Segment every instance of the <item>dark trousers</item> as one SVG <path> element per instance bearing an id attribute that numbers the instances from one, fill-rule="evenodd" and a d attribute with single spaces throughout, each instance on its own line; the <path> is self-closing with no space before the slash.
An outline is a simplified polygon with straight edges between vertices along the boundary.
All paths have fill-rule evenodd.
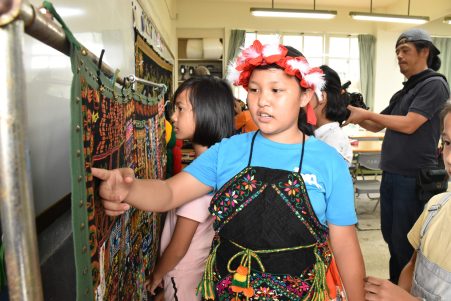
<path id="1" fill-rule="evenodd" d="M 399 275 L 403 268 L 409 261 L 413 253 L 413 248 L 410 244 L 407 238 L 408 233 L 420 215 L 424 206 L 418 199 L 416 193 L 416 178 L 387 172 L 383 172 L 380 190 L 381 218 L 381 228 L 383 237 L 388 246 L 390 254 L 389 270 L 390 272 L 390 281 L 394 283 L 398 283 Z"/>

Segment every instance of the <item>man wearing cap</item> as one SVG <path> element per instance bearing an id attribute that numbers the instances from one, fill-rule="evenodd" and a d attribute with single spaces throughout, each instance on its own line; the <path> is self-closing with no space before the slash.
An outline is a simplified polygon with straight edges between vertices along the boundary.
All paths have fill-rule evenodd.
<path id="1" fill-rule="evenodd" d="M 395 93 L 390 100 L 389 105 L 380 114 L 349 106 L 351 114 L 347 122 L 358 124 L 368 130 L 376 132 L 386 128 L 386 132 L 382 146 L 381 160 L 382 178 L 380 190 L 381 206 L 381 228 L 384 239 L 388 245 L 390 253 L 390 281 L 397 283 L 401 271 L 411 258 L 413 250 L 407 239 L 407 234 L 423 210 L 424 202 L 419 199 L 416 192 L 416 179 L 420 169 L 426 167 L 437 166 L 437 148 L 440 136 L 439 113 L 450 94 L 446 77 L 434 71 L 439 70 L 441 62 L 438 56 L 440 52 L 433 44 L 430 36 L 426 31 L 419 29 L 412 29 L 400 34 L 396 44 L 396 52 L 400 72 L 408 79 L 403 84 L 404 88 Z"/>

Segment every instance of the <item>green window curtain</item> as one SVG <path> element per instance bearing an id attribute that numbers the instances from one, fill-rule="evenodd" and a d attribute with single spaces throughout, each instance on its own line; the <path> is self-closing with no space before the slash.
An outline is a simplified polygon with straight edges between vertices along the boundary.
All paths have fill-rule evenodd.
<path id="1" fill-rule="evenodd" d="M 229 43 L 227 60 L 232 60 L 239 52 L 240 51 L 240 47 L 244 44 L 245 38 L 245 30 L 234 29 L 236 30 L 231 30 L 231 33 Z"/>
<path id="2" fill-rule="evenodd" d="M 359 52 L 360 62 L 360 79 L 361 91 L 364 97 L 365 102 L 370 108 L 374 108 L 374 76 L 375 54 L 375 48 L 376 38 L 372 35 L 358 35 Z"/>
<path id="3" fill-rule="evenodd" d="M 434 44 L 440 51 L 441 52 L 439 56 L 441 60 L 441 66 L 439 70 L 438 71 L 446 76 L 448 80 L 448 83 L 451 79 L 451 38 L 445 38 L 433 37 L 432 39 Z"/>

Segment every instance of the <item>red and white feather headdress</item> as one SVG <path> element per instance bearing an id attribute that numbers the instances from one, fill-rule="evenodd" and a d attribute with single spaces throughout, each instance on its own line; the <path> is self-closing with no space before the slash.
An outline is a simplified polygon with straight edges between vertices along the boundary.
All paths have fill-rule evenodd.
<path id="1" fill-rule="evenodd" d="M 288 50 L 285 46 L 278 44 L 270 44 L 262 45 L 259 40 L 255 40 L 252 45 L 247 48 L 243 48 L 241 52 L 233 62 L 229 63 L 227 79 L 236 86 L 242 86 L 247 90 L 250 77 L 253 71 L 257 66 L 275 64 L 282 68 L 286 73 L 292 76 L 296 76 L 299 80 L 300 86 L 306 89 L 313 89 L 319 100 L 322 100 L 322 90 L 325 84 L 324 76 L 322 70 L 316 67 L 310 67 L 305 57 L 301 56 L 295 57 L 287 56 Z"/>

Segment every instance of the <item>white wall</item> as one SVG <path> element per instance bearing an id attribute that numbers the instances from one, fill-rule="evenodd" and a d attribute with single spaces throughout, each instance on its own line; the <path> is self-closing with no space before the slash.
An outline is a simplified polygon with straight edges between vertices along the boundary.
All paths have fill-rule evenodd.
<path id="1" fill-rule="evenodd" d="M 381 29 L 377 31 L 376 35 L 377 39 L 376 49 L 375 90 L 375 99 L 373 111 L 379 112 L 386 107 L 392 95 L 397 91 L 402 88 L 402 83 L 404 80 L 404 76 L 400 73 L 394 49 L 395 49 L 395 43 L 399 35 L 399 32 L 393 32 Z"/>
<path id="2" fill-rule="evenodd" d="M 33 188 L 36 214 L 39 214 L 64 196 L 70 193 L 70 180 L 69 157 L 70 137 L 69 132 L 70 118 L 69 103 L 72 74 L 70 67 L 70 58 L 26 35 L 24 43 L 24 61 L 26 76 L 24 87 L 27 93 L 28 124 L 30 144 Z M 54 6 L 82 44 L 94 53 L 100 55 L 101 50 L 105 48 L 104 62 L 114 68 L 119 68 L 121 76 L 134 73 L 134 42 L 131 1 L 117 0 L 81 0 L 76 2 L 69 0 L 53 0 Z M 170 20 L 168 7 L 159 1 L 151 1 L 159 4 L 152 6 L 151 18 L 160 24 L 162 29 L 162 35 L 173 53 L 176 45 L 174 22 Z M 32 0 L 33 5 L 39 6 L 41 2 L 37 0 Z"/>
<path id="3" fill-rule="evenodd" d="M 175 58 L 177 51 L 176 26 L 175 28 L 176 12 L 176 0 L 138 0 L 140 3 L 143 9 L 152 20 L 163 38 L 166 45 L 171 51 Z"/>

